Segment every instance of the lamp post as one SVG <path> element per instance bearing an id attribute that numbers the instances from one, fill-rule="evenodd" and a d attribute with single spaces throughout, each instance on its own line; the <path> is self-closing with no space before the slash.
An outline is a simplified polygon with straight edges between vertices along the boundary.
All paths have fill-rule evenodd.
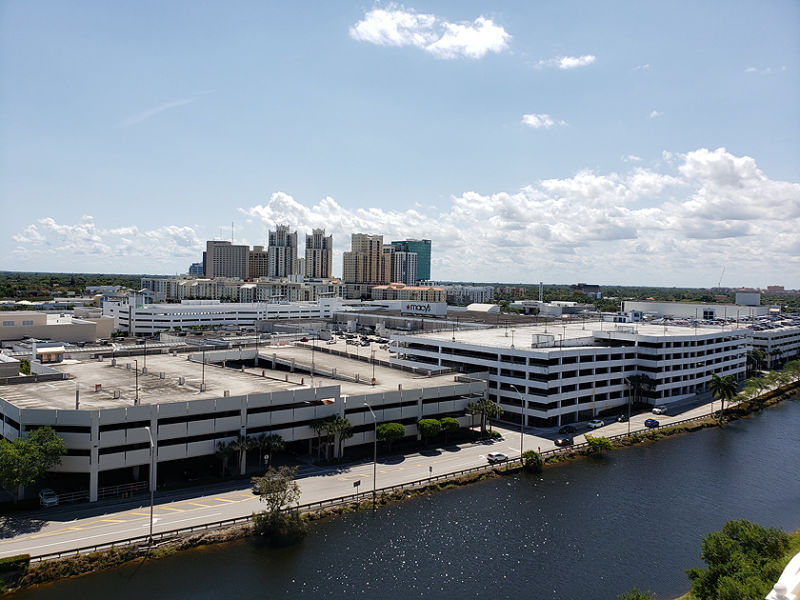
<path id="1" fill-rule="evenodd" d="M 374 437 L 373 460 L 373 510 L 377 509 L 376 508 L 376 482 L 377 448 L 377 419 L 375 414 L 371 407 L 367 403 L 363 403 L 368 409 L 373 419 L 374 423 L 374 431 L 375 435 Z"/>
<path id="2" fill-rule="evenodd" d="M 371 383 L 374 387 L 376 381 L 375 378 L 375 351 L 371 350 L 372 373 Z"/>
<path id="3" fill-rule="evenodd" d="M 135 405 L 139 405 L 139 400 L 138 377 L 138 360 L 134 358 L 135 368 Z"/>
<path id="4" fill-rule="evenodd" d="M 202 356 L 202 364 L 201 387 L 201 392 L 205 392 L 205 385 L 204 381 L 205 365 L 206 361 L 205 360 L 205 339 L 203 339 Z"/>
<path id="5" fill-rule="evenodd" d="M 631 406 L 631 383 L 628 377 L 623 379 L 628 385 L 628 399 L 627 406 L 628 410 L 627 414 L 628 418 L 627 423 L 627 432 L 630 436 L 630 428 Z"/>
<path id="6" fill-rule="evenodd" d="M 146 425 L 145 429 L 148 435 L 150 443 L 151 460 L 150 461 L 150 512 L 149 535 L 149 541 L 152 545 L 153 537 L 153 521 L 154 499 L 154 490 L 156 482 L 155 465 L 155 458 L 156 454 L 154 441 L 150 427 Z"/>
<path id="7" fill-rule="evenodd" d="M 144 344 L 143 365 L 143 374 L 147 373 L 146 361 L 147 355 L 147 340 L 148 339 L 144 338 Z"/>
<path id="8" fill-rule="evenodd" d="M 516 386 L 510 383 L 510 387 L 516 392 L 519 397 L 521 404 L 521 415 L 520 438 L 520 456 L 521 466 L 523 466 L 523 446 L 525 419 L 526 416 L 525 413 L 526 404 L 521 394 Z"/>

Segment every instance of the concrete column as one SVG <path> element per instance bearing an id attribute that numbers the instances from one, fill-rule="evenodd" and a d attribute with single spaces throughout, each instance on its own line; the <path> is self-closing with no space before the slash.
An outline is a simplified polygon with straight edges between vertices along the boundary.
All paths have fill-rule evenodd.
<path id="1" fill-rule="evenodd" d="M 90 418 L 90 449 L 89 498 L 90 502 L 96 502 L 98 499 L 99 475 L 99 411 L 92 411 Z"/>

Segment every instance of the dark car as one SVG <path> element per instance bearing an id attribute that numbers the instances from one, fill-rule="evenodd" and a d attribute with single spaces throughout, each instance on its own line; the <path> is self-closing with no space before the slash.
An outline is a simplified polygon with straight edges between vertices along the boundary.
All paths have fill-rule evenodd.
<path id="1" fill-rule="evenodd" d="M 649 418 L 645 420 L 644 424 L 645 426 L 650 428 L 657 427 L 659 426 L 659 422 L 657 420 L 650 418 Z"/>
<path id="2" fill-rule="evenodd" d="M 561 438 L 557 438 L 554 442 L 556 446 L 568 446 L 573 444 L 573 438 L 571 437 L 563 437 Z"/>
<path id="3" fill-rule="evenodd" d="M 575 433 L 577 431 L 575 427 L 571 425 L 566 425 L 561 427 L 558 431 L 558 433 L 565 434 L 571 433 Z"/>
<path id="4" fill-rule="evenodd" d="M 628 419 L 627 415 L 622 414 L 618 416 L 617 415 L 616 422 L 623 423 L 628 421 Z"/>

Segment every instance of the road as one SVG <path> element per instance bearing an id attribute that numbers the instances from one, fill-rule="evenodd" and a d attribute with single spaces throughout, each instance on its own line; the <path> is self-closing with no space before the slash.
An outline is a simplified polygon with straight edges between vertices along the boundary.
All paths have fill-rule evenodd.
<path id="1" fill-rule="evenodd" d="M 64 506 L 23 514 L 0 517 L 0 557 L 24 553 L 34 556 L 112 542 L 148 534 L 150 523 L 149 500 L 144 497 L 125 503 Z M 376 481 L 378 489 L 485 465 L 487 452 L 502 452 L 513 458 L 519 457 L 520 431 L 496 426 L 503 435 L 502 439 L 484 443 L 471 443 L 429 450 L 404 456 L 380 456 L 377 465 Z M 153 527 L 154 533 L 246 516 L 264 508 L 247 484 L 243 481 L 239 489 L 216 487 L 157 494 Z M 303 467 L 298 483 L 301 489 L 301 505 L 349 495 L 358 491 L 367 497 L 372 490 L 373 464 L 369 461 L 333 468 Z M 669 416 L 644 413 L 631 417 L 631 431 L 644 428 L 644 419 L 654 417 L 663 425 L 686 419 L 710 414 L 709 405 L 700 405 Z M 530 428 L 524 435 L 524 448 L 543 451 L 555 448 L 556 431 Z M 592 432 L 582 423 L 574 439 L 576 444 L 583 442 L 585 433 L 610 436 L 628 432 L 628 423 L 612 422 Z M 361 481 L 357 491 L 354 487 L 355 481 Z"/>

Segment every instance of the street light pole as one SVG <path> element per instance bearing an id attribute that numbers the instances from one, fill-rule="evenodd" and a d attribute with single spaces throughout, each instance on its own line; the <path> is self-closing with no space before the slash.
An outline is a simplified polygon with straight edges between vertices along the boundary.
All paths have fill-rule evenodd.
<path id="1" fill-rule="evenodd" d="M 373 460 L 373 510 L 377 509 L 376 508 L 376 477 L 377 455 L 377 419 L 375 414 L 371 407 L 367 403 L 363 403 L 368 409 L 373 419 L 374 423 L 374 431 L 375 435 L 374 437 Z"/>
<path id="2" fill-rule="evenodd" d="M 627 432 L 630 436 L 630 429 L 631 407 L 631 383 L 628 378 L 624 378 L 624 380 L 628 385 L 628 399 L 627 406 L 628 410 L 627 417 L 628 415 L 627 428 Z"/>
<path id="3" fill-rule="evenodd" d="M 153 537 L 153 521 L 154 499 L 154 491 L 156 479 L 155 472 L 155 458 L 156 454 L 154 441 L 150 427 L 146 425 L 145 430 L 147 431 L 150 443 L 151 460 L 150 461 L 150 512 L 149 535 L 149 541 L 152 545 Z"/>
<path id="4" fill-rule="evenodd" d="M 139 405 L 139 400 L 138 377 L 138 360 L 134 358 L 135 368 L 135 405 Z"/>
<path id="5" fill-rule="evenodd" d="M 521 415 L 520 438 L 520 456 L 521 466 L 523 466 L 523 445 L 525 420 L 525 402 L 521 394 L 515 385 L 511 384 L 510 387 L 516 392 L 519 397 L 521 404 Z"/>

